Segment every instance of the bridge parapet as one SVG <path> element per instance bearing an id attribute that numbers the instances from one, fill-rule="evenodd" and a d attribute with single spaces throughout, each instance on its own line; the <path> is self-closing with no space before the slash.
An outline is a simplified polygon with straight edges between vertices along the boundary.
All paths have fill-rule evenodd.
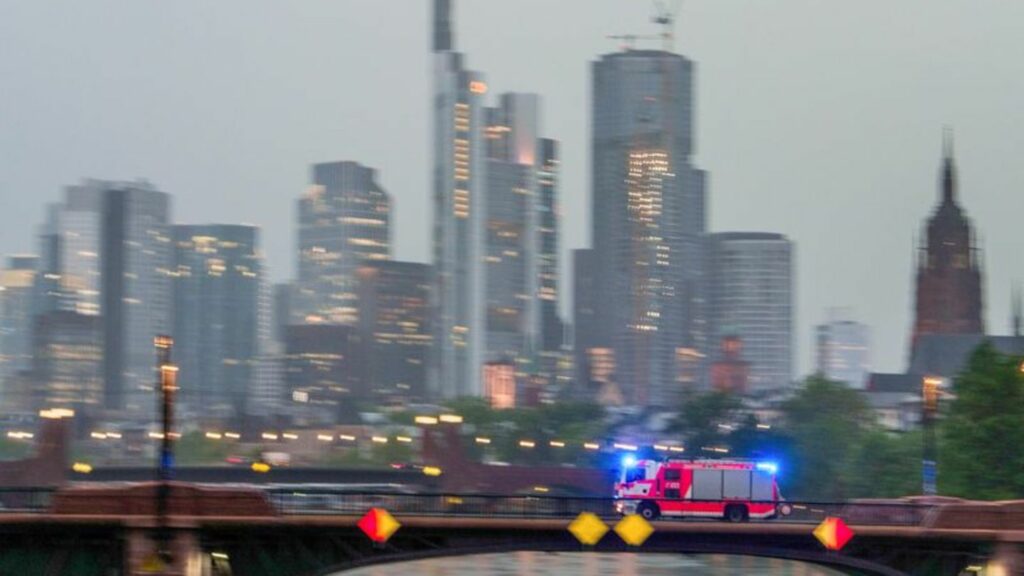
<path id="1" fill-rule="evenodd" d="M 58 490 L 53 494 L 50 512 L 57 515 L 73 515 L 78 514 L 99 515 L 152 516 L 157 513 L 157 494 L 159 483 L 151 482 L 121 486 L 74 486 Z M 168 498 L 167 516 L 205 517 L 209 516 L 272 517 L 277 515 L 277 510 L 270 502 L 265 491 L 251 488 L 229 487 L 209 487 L 171 482 Z"/>

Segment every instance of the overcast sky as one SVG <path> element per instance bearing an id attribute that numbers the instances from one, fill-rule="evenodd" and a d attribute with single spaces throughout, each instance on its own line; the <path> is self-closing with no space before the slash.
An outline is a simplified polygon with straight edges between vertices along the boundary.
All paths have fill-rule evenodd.
<path id="1" fill-rule="evenodd" d="M 246 222 L 261 225 L 271 276 L 279 281 L 294 274 L 294 200 L 306 187 L 310 162 L 351 159 L 378 168 L 380 182 L 394 197 L 396 258 L 429 260 L 429 0 L 0 0 L 0 253 L 35 251 L 35 227 L 43 218 L 43 204 L 58 199 L 62 187 L 84 177 L 123 179 L 144 177 L 174 195 L 174 219 L 181 223 Z M 1020 223 L 1024 208 L 1024 2 L 1012 0 L 685 0 L 677 29 L 677 50 L 697 61 L 697 165 L 709 170 L 710 229 L 779 231 L 797 242 L 797 344 L 800 372 L 811 369 L 812 325 L 824 319 L 828 307 L 848 307 L 874 330 L 875 366 L 881 370 L 902 370 L 910 319 L 912 238 L 936 201 L 942 125 L 955 127 L 962 200 L 984 239 L 986 321 L 994 333 L 1007 332 L 1010 282 L 1024 277 Z M 607 34 L 655 34 L 648 0 L 456 0 L 456 47 L 467 53 L 469 66 L 487 73 L 491 91 L 535 91 L 543 96 L 544 133 L 563 142 L 564 251 L 589 244 L 589 60 L 618 46 Z"/>

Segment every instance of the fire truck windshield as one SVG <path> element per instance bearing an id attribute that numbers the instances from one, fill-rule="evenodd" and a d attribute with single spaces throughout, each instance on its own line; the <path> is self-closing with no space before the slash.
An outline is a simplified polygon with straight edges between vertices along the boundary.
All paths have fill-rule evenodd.
<path id="1" fill-rule="evenodd" d="M 625 470 L 624 482 L 629 483 L 645 479 L 646 475 L 645 467 L 641 466 L 637 466 Z"/>

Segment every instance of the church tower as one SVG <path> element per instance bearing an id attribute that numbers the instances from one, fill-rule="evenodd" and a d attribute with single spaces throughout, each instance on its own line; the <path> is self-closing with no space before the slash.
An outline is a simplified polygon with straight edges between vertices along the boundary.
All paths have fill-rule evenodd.
<path id="1" fill-rule="evenodd" d="M 916 306 L 912 342 L 912 347 L 922 334 L 984 334 L 982 292 L 981 254 L 976 244 L 971 222 L 957 201 L 957 181 L 953 154 L 951 133 L 947 130 L 943 142 L 943 161 L 940 179 L 940 202 L 925 226 L 925 242 L 918 247 L 916 279 Z"/>

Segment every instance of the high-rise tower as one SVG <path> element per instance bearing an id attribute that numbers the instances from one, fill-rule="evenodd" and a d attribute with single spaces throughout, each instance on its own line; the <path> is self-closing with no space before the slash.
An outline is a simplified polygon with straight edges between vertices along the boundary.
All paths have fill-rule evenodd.
<path id="1" fill-rule="evenodd" d="M 947 132 L 944 139 L 944 156 L 940 176 L 940 202 L 925 226 L 925 243 L 918 247 L 916 278 L 915 318 L 911 345 L 915 345 L 919 337 L 925 334 L 984 334 L 982 290 L 981 256 L 970 221 L 957 201 L 957 178 L 953 155 L 951 134 Z"/>
<path id="2" fill-rule="evenodd" d="M 681 55 L 659 50 L 627 50 L 604 56 L 593 64 L 592 155 L 592 198 L 594 269 L 601 295 L 595 301 L 615 303 L 602 314 L 596 343 L 612 348 L 615 358 L 617 381 L 628 404 L 659 405 L 671 402 L 679 391 L 677 356 L 685 350 L 704 347 L 702 238 L 705 231 L 704 172 L 692 166 L 693 138 L 693 63 Z"/>
<path id="3" fill-rule="evenodd" d="M 433 191 L 434 219 L 433 238 L 435 329 L 435 359 L 430 382 L 431 394 L 444 397 L 452 397 L 482 394 L 475 368 L 482 365 L 484 336 L 482 242 L 483 238 L 485 165 L 483 138 L 483 102 L 487 87 L 482 74 L 464 68 L 464 55 L 454 51 L 451 27 L 452 6 L 449 0 L 434 0 L 433 56 L 434 62 L 433 115 Z"/>
<path id="4" fill-rule="evenodd" d="M 209 417 L 239 418 L 249 414 L 249 394 L 254 382 L 260 349 L 259 306 L 263 275 L 263 264 L 258 245 L 258 229 L 248 225 L 213 224 L 209 225 L 176 225 L 172 230 L 174 240 L 173 299 L 173 329 L 175 362 L 179 367 L 179 380 L 189 385 L 182 388 L 182 401 L 195 415 Z"/>
<path id="5" fill-rule="evenodd" d="M 536 94 L 501 94 L 496 107 L 484 107 L 488 88 L 482 74 L 464 69 L 463 55 L 453 50 L 451 23 L 452 6 L 449 0 L 434 0 L 434 165 L 434 287 L 435 355 L 431 372 L 430 394 L 443 397 L 481 396 L 485 362 L 515 360 L 521 376 L 543 375 L 551 382 L 560 355 L 561 323 L 557 316 L 557 262 L 558 232 L 557 195 L 558 161 L 556 141 L 540 138 L 540 99 Z"/>
<path id="6" fill-rule="evenodd" d="M 354 325 L 358 323 L 357 286 L 356 271 L 366 261 L 390 260 L 390 196 L 377 183 L 375 170 L 350 161 L 316 164 L 312 168 L 312 185 L 298 201 L 299 228 L 298 233 L 299 250 L 298 291 L 294 323 L 320 323 Z"/>

